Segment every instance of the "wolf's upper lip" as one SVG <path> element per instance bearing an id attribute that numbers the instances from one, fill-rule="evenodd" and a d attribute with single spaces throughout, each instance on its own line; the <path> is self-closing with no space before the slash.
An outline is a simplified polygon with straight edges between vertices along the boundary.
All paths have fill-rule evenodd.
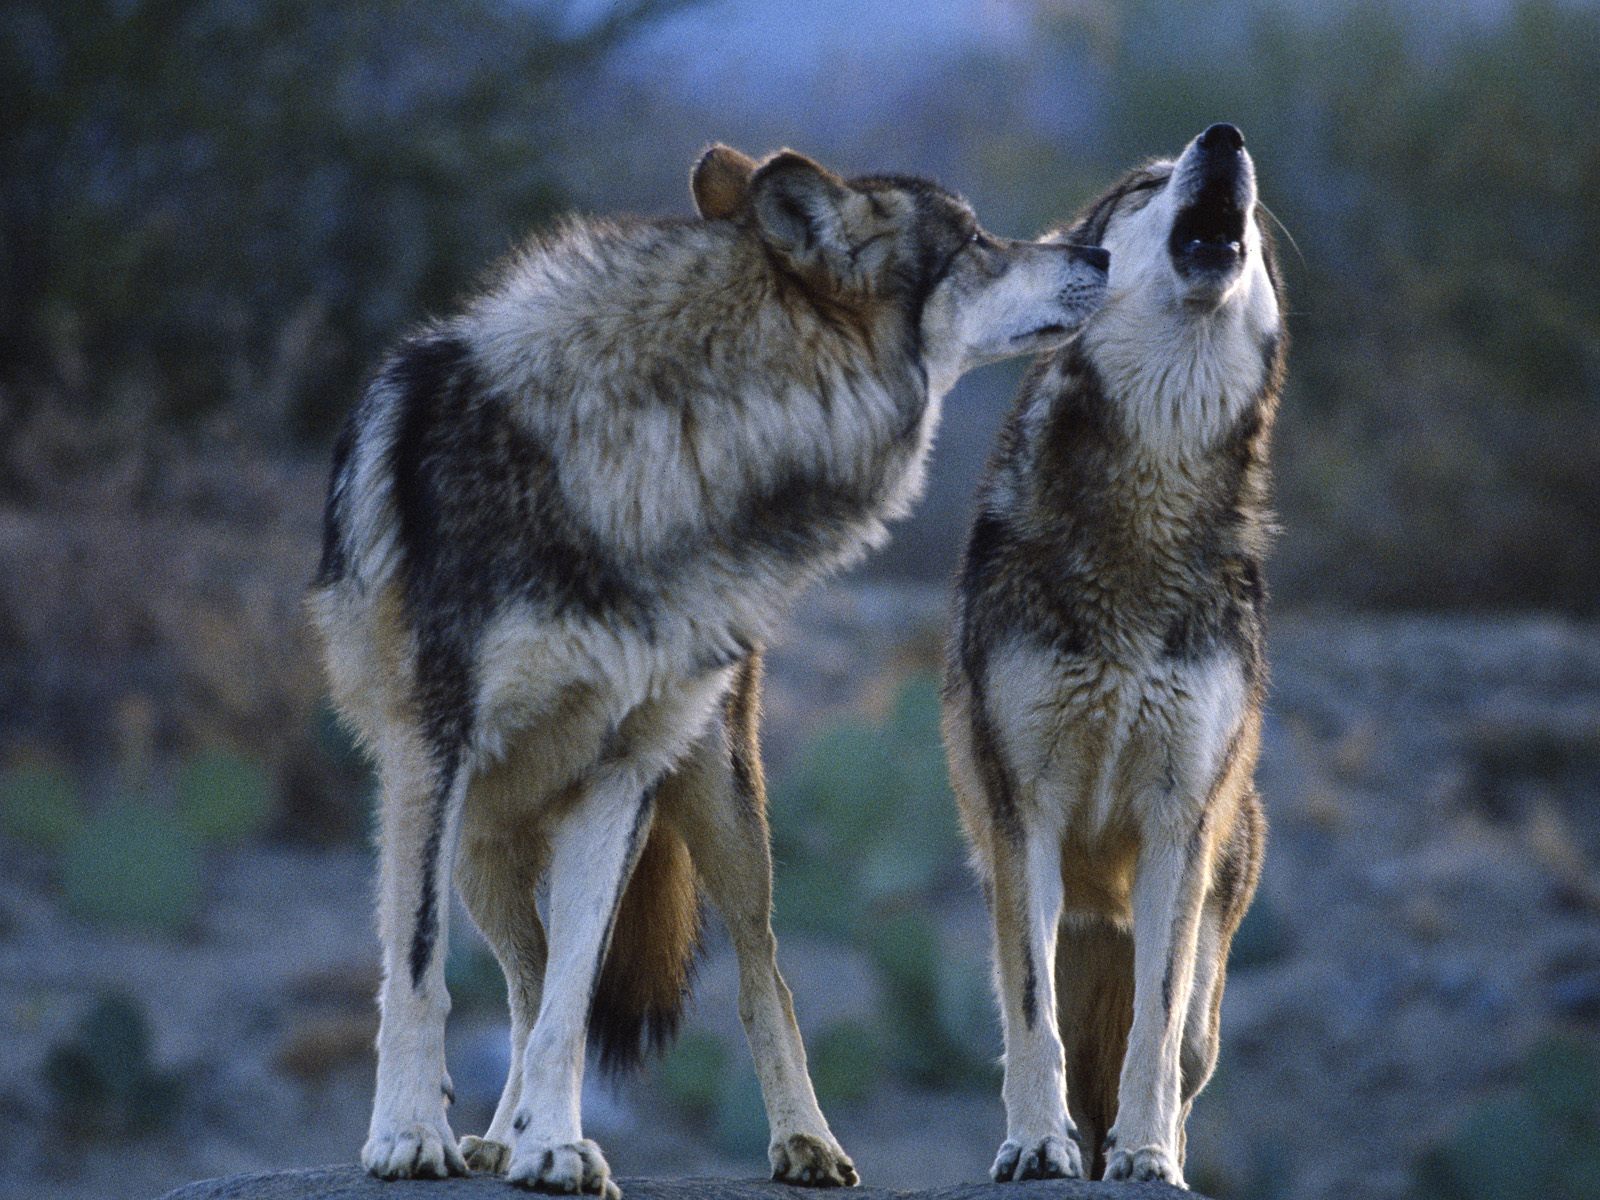
<path id="1" fill-rule="evenodd" d="M 1058 323 L 1051 323 L 1036 328 L 1027 332 L 1016 335 L 1011 339 L 1013 342 L 1026 340 L 1037 337 L 1065 332 L 1065 326 Z"/>

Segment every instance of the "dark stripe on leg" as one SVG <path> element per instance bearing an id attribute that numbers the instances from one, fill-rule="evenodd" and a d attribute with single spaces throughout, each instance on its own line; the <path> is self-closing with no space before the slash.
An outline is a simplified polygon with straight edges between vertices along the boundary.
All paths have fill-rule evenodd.
<path id="1" fill-rule="evenodd" d="M 410 953 L 410 971 L 414 990 L 420 987 L 422 979 L 430 964 L 440 925 L 437 878 L 448 809 L 460 760 L 459 748 L 446 753 L 440 768 L 439 779 L 430 805 L 428 835 L 423 849 L 421 867 L 421 893 L 415 916 L 413 937 Z"/>
<path id="2" fill-rule="evenodd" d="M 1037 993 L 1038 983 L 1036 969 L 1029 942 L 1025 934 L 1022 947 L 1024 971 L 1023 1012 L 1026 1027 L 1030 1030 L 1034 1028 L 1038 1018 Z"/>
<path id="3" fill-rule="evenodd" d="M 988 712 L 986 693 L 981 680 L 982 664 L 964 665 L 969 691 L 969 713 L 973 743 L 973 756 L 979 768 L 992 817 L 996 825 L 1013 843 L 1020 842 L 1023 833 L 1014 784 L 999 741 L 998 733 Z"/>
<path id="4" fill-rule="evenodd" d="M 740 665 L 724 702 L 724 713 L 733 781 L 741 812 L 749 818 L 765 812 L 765 793 L 758 734 L 762 661 L 760 648 L 754 648 Z"/>
<path id="5" fill-rule="evenodd" d="M 1192 896 L 1202 863 L 1209 815 L 1209 811 L 1203 813 L 1187 844 L 1177 892 L 1177 908 L 1169 932 L 1169 944 L 1162 984 L 1162 998 L 1163 1010 L 1170 1018 L 1173 1008 L 1173 972 L 1180 945 L 1187 935 L 1186 926 L 1198 923 L 1203 895 Z"/>

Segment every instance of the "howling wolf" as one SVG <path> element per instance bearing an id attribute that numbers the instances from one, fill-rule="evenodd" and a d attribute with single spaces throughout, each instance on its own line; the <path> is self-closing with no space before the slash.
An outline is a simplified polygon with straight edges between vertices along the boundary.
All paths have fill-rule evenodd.
<path id="1" fill-rule="evenodd" d="M 670 1034 L 682 1004 L 703 887 L 727 922 L 740 967 L 740 1004 L 769 1117 L 773 1177 L 802 1184 L 854 1184 L 855 1172 L 817 1107 L 770 926 L 771 869 L 756 725 L 761 647 L 797 591 L 873 546 L 915 497 L 943 393 L 972 365 L 1060 345 L 1103 297 L 1107 257 L 1100 249 L 1001 241 L 983 232 L 965 203 L 931 183 L 899 177 L 841 178 L 801 155 L 784 151 L 759 163 L 717 146 L 696 167 L 696 192 L 712 219 L 571 223 L 531 244 L 459 315 L 415 331 L 383 362 L 336 443 L 321 564 L 311 594 L 336 704 L 375 757 L 381 785 L 378 915 L 384 966 L 375 1104 L 362 1162 L 386 1179 L 500 1169 L 525 1186 L 618 1195 L 600 1151 L 579 1129 L 585 1035 L 615 1064 Z M 513 1066 L 487 1135 L 456 1144 L 446 1117 L 444 938 L 452 877 L 508 978 Z"/>
<path id="2" fill-rule="evenodd" d="M 1107 300 L 1071 345 L 1037 362 L 1002 429 L 967 544 L 946 668 L 945 736 L 962 818 L 992 905 L 998 995 L 1004 1024 L 1007 1134 L 991 1173 L 996 1180 L 1085 1175 L 1182 1183 L 1185 1117 L 1216 1062 L 1219 1008 L 1229 944 L 1257 885 L 1265 827 L 1254 783 L 1264 684 L 1262 555 L 1267 533 L 1267 444 L 1283 373 L 1285 342 L 1273 248 L 1259 221 L 1254 167 L 1235 126 L 1207 128 L 1175 159 L 1135 169 L 1101 197 L 1061 236 L 1105 245 L 1112 255 Z"/>

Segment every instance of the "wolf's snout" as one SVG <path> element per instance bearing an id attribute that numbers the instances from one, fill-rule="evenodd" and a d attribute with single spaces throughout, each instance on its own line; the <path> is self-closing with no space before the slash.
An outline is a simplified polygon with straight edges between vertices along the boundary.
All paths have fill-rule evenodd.
<path id="1" fill-rule="evenodd" d="M 1224 122 L 1212 124 L 1197 139 L 1198 147 L 1209 152 L 1236 152 L 1244 148 L 1244 138 L 1242 133 L 1234 124 Z"/>

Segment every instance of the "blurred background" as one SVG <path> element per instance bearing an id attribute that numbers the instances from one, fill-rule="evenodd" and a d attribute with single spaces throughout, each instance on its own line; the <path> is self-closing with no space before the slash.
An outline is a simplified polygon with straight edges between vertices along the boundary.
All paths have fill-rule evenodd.
<path id="1" fill-rule="evenodd" d="M 1028 237 L 1064 220 L 1126 168 L 1225 118 L 1244 128 L 1280 235 L 1294 348 L 1275 449 L 1282 533 L 1272 561 L 1274 686 L 1261 781 L 1274 831 L 1261 893 L 1234 947 L 1220 1070 L 1190 1121 L 1190 1183 L 1223 1198 L 1600 1196 L 1600 470 L 1600 6 L 1580 1 L 948 0 L 9 0 L 0 14 L 0 1196 L 151 1196 L 197 1176 L 355 1159 L 368 1117 L 377 954 L 368 911 L 370 776 L 322 703 L 318 665 L 302 616 L 332 435 L 383 345 L 460 294 L 524 234 L 566 210 L 686 214 L 688 166 L 713 138 L 758 153 L 789 144 L 845 172 L 922 172 L 966 194 L 992 231 Z M 944 600 L 978 474 L 1021 367 L 970 375 L 949 401 L 926 500 L 886 553 L 803 603 L 773 661 L 768 720 L 781 946 L 826 1111 L 869 1183 L 907 1187 L 982 1178 L 1003 1132 L 983 907 L 965 869 L 938 743 L 936 674 Z M 721 929 L 711 920 L 688 1030 L 665 1060 L 618 1087 L 591 1084 L 585 1126 L 621 1174 L 761 1174 L 765 1132 Z M 456 1132 L 482 1132 L 506 1067 L 502 985 L 492 959 L 458 912 L 451 962 Z"/>

